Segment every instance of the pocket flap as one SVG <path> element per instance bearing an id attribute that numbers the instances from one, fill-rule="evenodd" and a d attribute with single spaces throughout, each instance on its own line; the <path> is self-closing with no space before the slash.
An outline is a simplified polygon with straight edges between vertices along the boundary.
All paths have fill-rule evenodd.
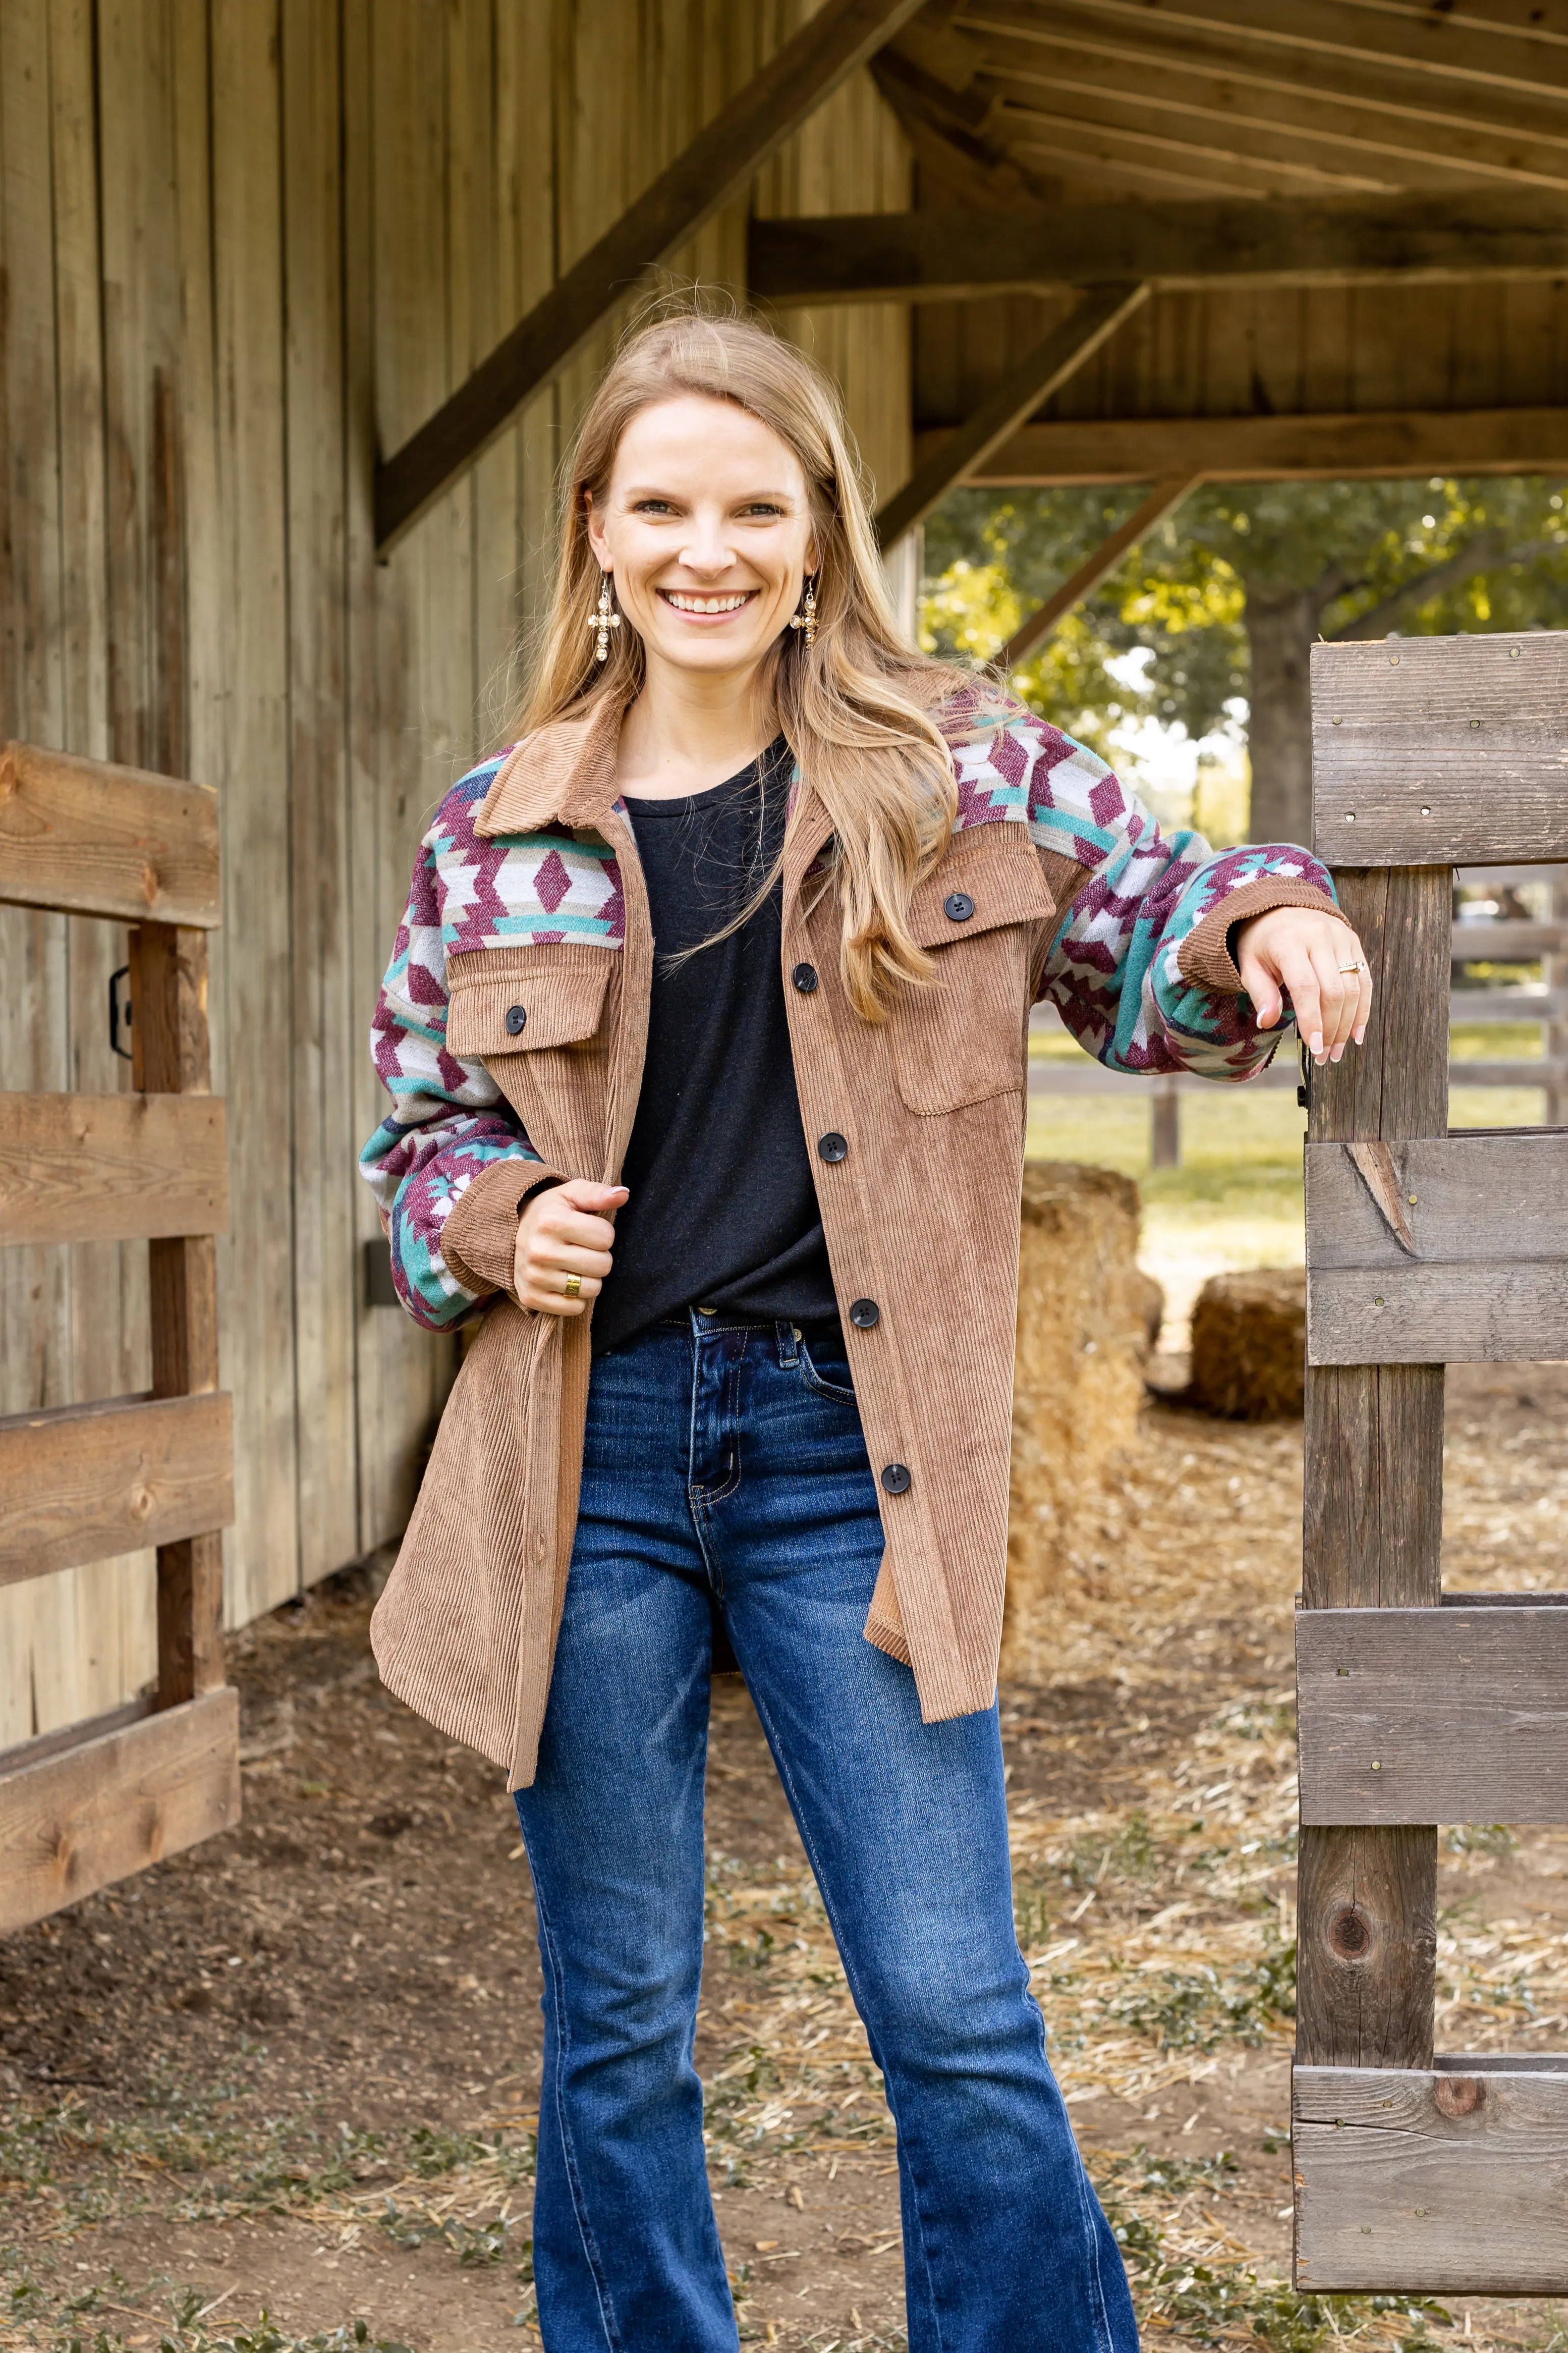
<path id="1" fill-rule="evenodd" d="M 915 939 L 922 949 L 939 949 L 1006 924 L 1047 920 L 1054 912 L 1054 901 L 1043 877 L 1037 854 L 1024 827 L 1009 820 L 960 834 L 931 874 L 915 887 L 910 902 L 910 925 Z"/>
<path id="2" fill-rule="evenodd" d="M 520 951 L 481 950 L 448 961 L 450 1004 L 447 1045 L 455 1057 L 481 1060 L 534 1050 L 588 1043 L 598 1033 L 614 950 L 564 944 Z"/>

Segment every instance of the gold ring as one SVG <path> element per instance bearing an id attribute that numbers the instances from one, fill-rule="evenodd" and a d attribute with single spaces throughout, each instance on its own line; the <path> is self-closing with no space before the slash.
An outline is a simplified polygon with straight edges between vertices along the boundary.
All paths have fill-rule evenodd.
<path id="1" fill-rule="evenodd" d="M 1369 968 L 1363 959 L 1358 959 L 1349 963 L 1341 963 L 1337 968 L 1341 973 L 1362 972 Z"/>
<path id="2" fill-rule="evenodd" d="M 574 1272 L 566 1276 L 564 1282 L 564 1295 L 569 1298 L 575 1299 L 581 1294 L 582 1278 L 580 1274 Z"/>

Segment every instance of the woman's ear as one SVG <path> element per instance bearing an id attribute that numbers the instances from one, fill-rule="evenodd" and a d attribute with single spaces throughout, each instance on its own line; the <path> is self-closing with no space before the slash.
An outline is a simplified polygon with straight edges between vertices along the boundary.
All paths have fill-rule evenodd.
<path id="1" fill-rule="evenodd" d="M 614 566 L 604 532 L 601 519 L 595 508 L 591 493 L 584 492 L 584 508 L 587 535 L 592 551 L 602 571 L 612 571 Z"/>

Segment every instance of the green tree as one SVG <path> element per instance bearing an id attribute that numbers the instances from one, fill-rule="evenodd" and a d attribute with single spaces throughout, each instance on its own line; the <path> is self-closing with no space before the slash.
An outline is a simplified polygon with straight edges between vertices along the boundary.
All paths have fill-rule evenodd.
<path id="1" fill-rule="evenodd" d="M 1315 638 L 1568 627 L 1568 525 L 1562 490 L 1540 477 L 1283 484 L 1205 487 L 1192 494 L 1014 674 L 1020 691 L 1041 713 L 1108 754 L 1119 724 L 1145 714 L 1201 738 L 1246 719 L 1252 773 L 1252 839 L 1305 839 L 1310 819 L 1310 649 Z M 957 491 L 927 524 L 922 638 L 931 649 L 992 659 L 1029 612 L 1112 531 L 1143 494 L 1140 490 Z"/>

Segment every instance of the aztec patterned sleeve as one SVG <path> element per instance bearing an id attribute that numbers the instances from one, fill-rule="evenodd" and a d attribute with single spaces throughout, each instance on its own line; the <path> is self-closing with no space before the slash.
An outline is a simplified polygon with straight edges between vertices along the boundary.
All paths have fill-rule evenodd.
<path id="1" fill-rule="evenodd" d="M 1128 1072 L 1186 1071 L 1220 1080 L 1245 1081 L 1267 1066 L 1291 1020 L 1261 1031 L 1230 951 L 1232 926 L 1283 904 L 1338 912 L 1329 871 L 1305 849 L 1288 844 L 1250 845 L 1216 854 L 1191 829 L 1165 837 L 1152 815 L 1096 754 L 1016 705 L 999 726 L 954 744 L 963 824 L 1010 816 L 1026 821 L 1062 917 L 1050 946 L 1037 994 L 1054 1003 L 1082 1046 L 1108 1067 Z"/>
<path id="2" fill-rule="evenodd" d="M 371 1043 L 377 1073 L 393 1099 L 393 1108 L 361 1152 L 360 1170 L 372 1187 L 389 1243 L 395 1289 L 411 1316 L 430 1330 L 451 1330 L 510 1281 L 510 1261 L 502 1251 L 459 1256 L 445 1233 L 449 1218 L 478 1178 L 500 1163 L 517 1167 L 517 1203 L 547 1172 L 482 1061 L 458 1059 L 446 1050 L 447 999 L 441 880 L 437 864 L 449 803 L 422 843 L 407 904 L 373 1019 Z M 469 805 L 486 790 L 499 763 L 490 763 L 455 789 Z"/>

